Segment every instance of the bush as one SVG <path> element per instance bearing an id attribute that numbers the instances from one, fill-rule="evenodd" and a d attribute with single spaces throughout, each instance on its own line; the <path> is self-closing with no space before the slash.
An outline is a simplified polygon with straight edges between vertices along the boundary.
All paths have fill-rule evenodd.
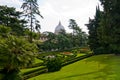
<path id="1" fill-rule="evenodd" d="M 59 71 L 60 70 L 62 66 L 62 62 L 60 58 L 61 57 L 54 57 L 50 58 L 50 56 L 46 61 L 46 65 L 48 69 L 48 73 L 49 72 Z"/>
<path id="2" fill-rule="evenodd" d="M 6 72 L 5 68 L 4 70 L 3 68 L 2 73 L 4 76 L 1 80 L 22 80 L 22 78 L 19 74 L 19 70 L 17 69 L 10 70 L 9 72 Z"/>
<path id="3" fill-rule="evenodd" d="M 111 50 L 110 49 L 106 47 L 107 48 L 101 47 L 98 48 L 93 50 L 94 54 L 110 54 Z"/>
<path id="4" fill-rule="evenodd" d="M 34 61 L 34 57 L 36 56 L 34 56 L 37 52 L 37 48 L 35 44 L 31 43 L 30 43 L 23 38 L 22 37 L 18 37 L 10 35 L 9 35 L 5 38 L 1 38 L 0 43 L 0 68 L 4 69 L 3 70 L 2 73 L 6 76 L 2 79 L 5 80 L 20 80 L 20 78 L 18 72 L 19 74 L 19 69 L 22 67 L 26 66 L 30 64 Z M 13 76 L 15 77 L 12 77 Z"/>

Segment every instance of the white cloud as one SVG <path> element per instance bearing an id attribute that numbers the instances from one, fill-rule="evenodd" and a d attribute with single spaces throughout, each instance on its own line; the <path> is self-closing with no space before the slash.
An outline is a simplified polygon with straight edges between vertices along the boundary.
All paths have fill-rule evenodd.
<path id="1" fill-rule="evenodd" d="M 96 6 L 99 4 L 99 0 L 38 0 L 38 2 L 41 14 L 45 17 L 43 18 L 45 19 L 37 18 L 40 19 L 41 25 L 42 30 L 41 28 L 42 33 L 44 31 L 50 31 L 54 32 L 54 30 L 60 19 L 62 23 L 65 28 L 66 29 L 68 29 L 65 31 L 70 31 L 67 26 L 69 25 L 69 19 L 75 19 L 79 26 L 85 31 L 87 31 L 87 29 L 85 25 L 84 24 L 88 23 L 88 21 L 89 17 L 93 18 L 95 13 Z M 0 5 L 2 4 L 3 6 L 3 4 L 11 6 L 17 7 L 17 10 L 19 10 L 23 0 L 0 0 Z"/>
<path id="2" fill-rule="evenodd" d="M 85 31 L 87 31 L 87 27 L 83 24 L 89 23 L 88 22 L 89 17 L 93 18 L 95 13 L 96 7 L 99 3 L 99 0 L 45 0 L 42 5 L 40 9 L 41 12 L 45 18 L 45 19 L 41 21 L 42 31 L 49 30 L 53 32 L 54 32 L 54 28 L 55 28 L 59 21 L 60 19 L 63 25 L 64 25 L 66 29 L 68 29 L 68 27 L 67 27 L 69 23 L 70 22 L 68 22 L 70 18 L 75 19 L 79 26 Z M 68 30 L 66 30 L 68 31 L 70 30 Z"/>
<path id="3" fill-rule="evenodd" d="M 16 7 L 17 10 L 20 10 L 20 6 L 22 5 L 22 1 L 20 0 L 0 0 L 0 5 L 6 5 L 10 7 Z"/>

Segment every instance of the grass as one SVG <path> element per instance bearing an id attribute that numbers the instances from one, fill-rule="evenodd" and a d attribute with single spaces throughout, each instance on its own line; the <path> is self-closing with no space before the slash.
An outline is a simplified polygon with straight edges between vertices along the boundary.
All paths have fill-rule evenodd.
<path id="1" fill-rule="evenodd" d="M 36 58 L 35 57 L 35 61 L 34 64 L 41 63 L 44 61 Z"/>
<path id="2" fill-rule="evenodd" d="M 84 53 L 78 53 L 76 57 L 79 57 L 87 54 Z"/>
<path id="3" fill-rule="evenodd" d="M 45 67 L 46 66 L 41 66 L 33 68 L 22 69 L 20 70 L 21 74 L 25 74 L 24 73 L 32 71 Z"/>
<path id="4" fill-rule="evenodd" d="M 120 80 L 120 69 L 119 71 L 120 67 L 119 68 L 120 64 L 120 56 L 116 56 L 112 54 L 103 54 L 105 55 L 101 55 L 93 56 L 89 58 L 84 59 L 64 67 L 59 71 L 57 72 L 48 73 L 42 74 L 38 76 L 28 79 L 29 80 Z"/>

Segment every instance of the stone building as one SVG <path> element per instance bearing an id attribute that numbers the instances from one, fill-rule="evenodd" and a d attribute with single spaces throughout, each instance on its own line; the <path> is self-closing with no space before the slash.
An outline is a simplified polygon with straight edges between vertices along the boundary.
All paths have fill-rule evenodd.
<path id="1" fill-rule="evenodd" d="M 62 30 L 65 30 L 64 26 L 62 25 L 60 21 L 59 22 L 59 23 L 56 27 L 54 32 L 55 34 L 59 34 Z"/>

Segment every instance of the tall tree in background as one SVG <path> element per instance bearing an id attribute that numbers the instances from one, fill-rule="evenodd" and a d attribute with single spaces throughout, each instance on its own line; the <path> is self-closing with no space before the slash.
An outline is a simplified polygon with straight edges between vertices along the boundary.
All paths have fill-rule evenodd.
<path id="1" fill-rule="evenodd" d="M 108 46 L 110 50 L 109 51 L 113 53 L 119 54 L 120 52 L 120 21 L 119 23 L 120 19 L 120 5 L 119 7 L 120 3 L 120 0 L 100 0 L 101 4 L 103 5 L 104 11 L 104 16 L 103 14 L 104 18 L 101 22 L 101 27 L 103 28 L 101 28 L 103 32 L 104 35 L 103 40 L 104 43 L 108 45 L 106 46 Z"/>
<path id="2" fill-rule="evenodd" d="M 102 13 L 99 8 L 99 7 L 100 6 L 96 7 L 96 13 L 94 19 L 89 19 L 89 24 L 86 24 L 87 28 L 88 26 L 89 34 L 89 39 L 88 43 L 92 51 L 96 54 L 101 53 L 97 50 L 100 49 L 101 45 L 100 43 L 100 39 L 98 35 L 98 30 L 99 32 L 98 28 L 100 27 L 100 22 L 102 17 Z M 100 35 L 101 35 L 101 34 L 100 33 Z"/>
<path id="3" fill-rule="evenodd" d="M 80 28 L 74 19 L 70 19 L 69 22 L 69 26 L 68 27 L 73 30 L 73 33 L 71 41 L 72 39 L 72 43 L 73 47 L 79 47 L 85 45 L 82 43 L 86 43 L 87 38 L 86 38 L 88 36 L 84 35 L 84 33 Z M 84 37 L 84 42 L 83 40 Z M 85 37 L 85 36 L 86 36 L 86 37 Z"/>
<path id="4" fill-rule="evenodd" d="M 30 23 L 29 27 L 30 25 L 30 31 L 32 32 L 36 29 L 38 32 L 41 27 L 38 20 L 37 21 L 36 15 L 40 16 L 42 19 L 43 17 L 40 13 L 39 9 L 38 5 L 39 6 L 37 3 L 37 0 L 24 0 L 24 2 L 21 7 L 22 9 L 23 7 L 24 12 L 23 10 L 25 18 L 27 18 L 28 22 L 29 23 Z M 30 38 L 30 42 L 32 42 L 32 34 L 31 32 Z"/>
<path id="5" fill-rule="evenodd" d="M 67 26 L 71 29 L 73 29 L 73 35 L 74 35 L 76 31 L 75 30 L 76 26 L 77 28 L 78 26 L 75 20 L 74 19 L 70 19 L 69 22 L 69 26 Z"/>
<path id="6" fill-rule="evenodd" d="M 4 6 L 0 6 L 0 24 L 11 28 L 12 30 L 12 34 L 19 35 L 23 35 L 24 27 L 26 26 L 22 25 L 27 22 L 25 21 L 21 19 L 20 20 L 20 15 L 21 17 L 22 13 L 18 11 L 17 12 L 15 8 L 11 7 Z"/>

